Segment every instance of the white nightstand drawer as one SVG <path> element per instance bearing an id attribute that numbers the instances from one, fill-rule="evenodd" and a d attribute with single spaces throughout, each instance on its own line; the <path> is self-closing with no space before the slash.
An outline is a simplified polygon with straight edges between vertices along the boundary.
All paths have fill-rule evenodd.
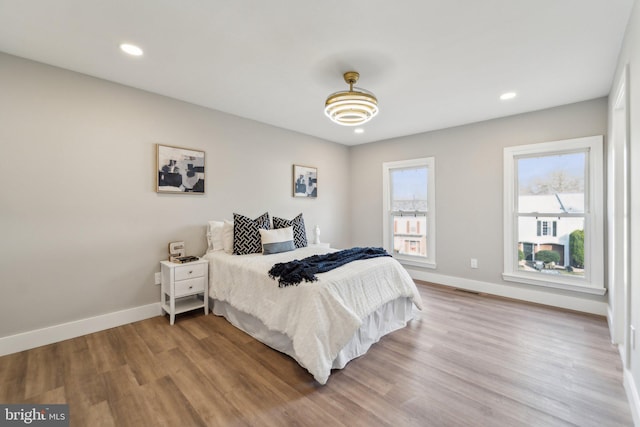
<path id="1" fill-rule="evenodd" d="M 191 294 L 195 292 L 204 292 L 205 282 L 204 276 L 199 278 L 189 279 L 175 282 L 175 289 L 174 293 L 175 297 L 179 297 L 185 295 Z"/>
<path id="2" fill-rule="evenodd" d="M 175 279 L 176 281 L 194 278 L 199 277 L 203 277 L 206 269 L 205 264 L 200 263 L 198 264 L 186 265 L 175 268 Z"/>

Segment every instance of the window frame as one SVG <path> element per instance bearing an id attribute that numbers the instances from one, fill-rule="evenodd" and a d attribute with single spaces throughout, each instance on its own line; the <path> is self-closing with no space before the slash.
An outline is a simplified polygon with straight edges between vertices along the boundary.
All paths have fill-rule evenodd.
<path id="1" fill-rule="evenodd" d="M 431 268 L 436 269 L 436 223 L 435 192 L 435 157 L 426 157 L 424 158 L 385 162 L 382 164 L 383 180 L 383 247 L 396 259 L 402 264 L 417 267 Z M 418 167 L 427 167 L 427 209 L 425 213 L 427 225 L 426 224 L 427 240 L 427 257 L 423 259 L 413 256 L 409 256 L 398 254 L 394 254 L 393 247 L 393 235 L 394 231 L 393 222 L 394 212 L 391 211 L 391 199 L 390 172 L 395 169 L 415 168 Z"/>
<path id="2" fill-rule="evenodd" d="M 504 268 L 502 276 L 504 280 L 532 285 L 562 289 L 586 293 L 602 295 L 606 292 L 604 285 L 604 211 L 603 135 L 508 147 L 504 147 L 504 208 Z M 537 272 L 526 272 L 518 270 L 518 223 L 517 200 L 518 180 L 516 164 L 517 159 L 526 156 L 540 156 L 569 153 L 583 151 L 588 153 L 586 164 L 585 191 L 584 225 L 585 235 L 585 276 L 581 277 L 543 275 Z M 542 212 L 539 216 L 546 216 Z"/>

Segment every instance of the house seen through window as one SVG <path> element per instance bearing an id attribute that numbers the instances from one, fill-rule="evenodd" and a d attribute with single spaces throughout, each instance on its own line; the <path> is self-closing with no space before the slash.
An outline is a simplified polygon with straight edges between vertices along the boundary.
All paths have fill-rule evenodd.
<path id="1" fill-rule="evenodd" d="M 552 154 L 540 156 L 517 158 L 518 206 L 518 227 L 519 269 L 526 271 L 539 271 L 546 268 L 551 273 L 584 276 L 584 244 L 586 151 L 572 153 Z"/>

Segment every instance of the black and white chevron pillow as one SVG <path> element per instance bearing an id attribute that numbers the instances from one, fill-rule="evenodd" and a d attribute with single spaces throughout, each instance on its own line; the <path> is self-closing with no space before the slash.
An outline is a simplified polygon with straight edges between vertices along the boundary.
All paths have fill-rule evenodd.
<path id="1" fill-rule="evenodd" d="M 291 227 L 293 227 L 294 241 L 296 248 L 300 248 L 305 247 L 308 245 L 305 226 L 302 213 L 291 220 L 275 217 L 273 219 L 273 228 L 276 229 Z"/>
<path id="2" fill-rule="evenodd" d="M 253 220 L 245 216 L 234 213 L 234 218 L 233 229 L 234 233 L 233 246 L 233 253 L 239 255 L 258 253 L 262 252 L 261 238 L 259 229 L 270 229 L 269 215 L 267 211 L 264 214 Z"/>

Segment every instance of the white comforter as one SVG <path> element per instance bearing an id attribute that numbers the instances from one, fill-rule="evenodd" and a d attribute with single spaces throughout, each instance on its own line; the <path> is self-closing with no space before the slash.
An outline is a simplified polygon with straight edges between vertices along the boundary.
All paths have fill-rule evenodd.
<path id="1" fill-rule="evenodd" d="M 226 301 L 237 309 L 257 317 L 270 329 L 285 334 L 291 339 L 298 363 L 309 371 L 319 383 L 325 384 L 329 376 L 333 361 L 340 350 L 350 339 L 361 325 L 363 319 L 382 305 L 399 297 L 410 297 L 418 308 L 422 309 L 422 301 L 414 283 L 404 268 L 394 258 L 386 257 L 356 261 L 331 271 L 317 275 L 319 281 L 310 283 L 303 282 L 297 286 L 278 288 L 278 282 L 268 276 L 268 272 L 274 264 L 330 251 L 326 248 L 306 247 L 295 251 L 269 255 L 256 254 L 239 256 L 228 254 L 222 251 L 211 252 L 204 257 L 210 261 L 209 296 L 214 299 Z"/>

